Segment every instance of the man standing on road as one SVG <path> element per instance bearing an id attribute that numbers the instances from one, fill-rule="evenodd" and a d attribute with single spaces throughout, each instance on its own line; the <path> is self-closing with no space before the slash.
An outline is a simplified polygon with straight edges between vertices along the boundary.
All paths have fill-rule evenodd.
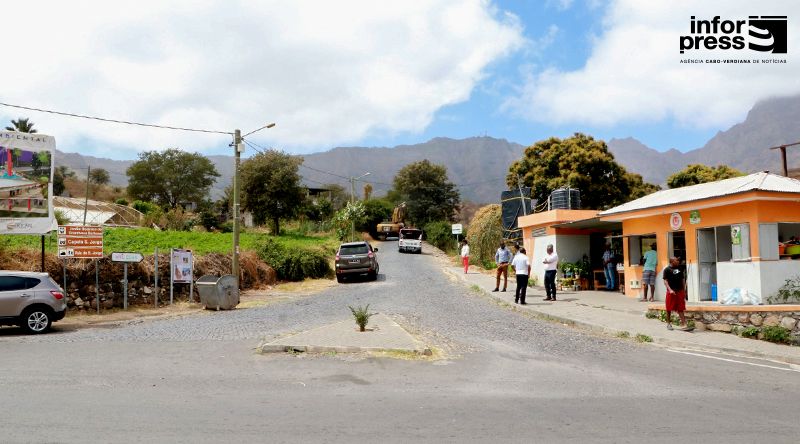
<path id="1" fill-rule="evenodd" d="M 496 286 L 493 292 L 499 291 L 500 280 L 502 275 L 504 279 L 502 292 L 505 292 L 507 288 L 508 272 L 508 267 L 512 257 L 510 250 L 507 249 L 505 243 L 501 241 L 500 245 L 495 255 L 495 261 L 497 266 L 496 279 Z"/>
<path id="2" fill-rule="evenodd" d="M 469 257 L 470 249 L 468 243 L 469 242 L 465 239 L 464 238 L 460 254 L 464 268 L 464 273 L 466 274 L 468 273 L 469 263 Z"/>
<path id="3" fill-rule="evenodd" d="M 665 304 L 667 329 L 672 330 L 673 328 L 671 321 L 671 311 L 677 311 L 680 321 L 680 326 L 682 330 L 687 331 L 691 330 L 686 321 L 684 313 L 685 311 L 685 274 L 680 267 L 680 260 L 675 256 L 670 259 L 670 265 L 664 269 L 663 278 L 667 291 Z"/>
<path id="4" fill-rule="evenodd" d="M 545 265 L 545 271 L 544 284 L 547 297 L 543 300 L 550 301 L 556 301 L 556 288 L 555 281 L 557 272 L 558 256 L 554 251 L 553 245 L 549 244 L 546 249 L 547 253 L 543 261 Z"/>
<path id="5" fill-rule="evenodd" d="M 515 303 L 518 303 L 522 305 L 527 305 L 526 301 L 526 293 L 528 280 L 531 268 L 531 266 L 527 256 L 525 248 L 520 248 L 517 254 L 513 257 L 512 265 L 515 271 L 516 277 Z M 499 281 L 499 274 L 498 276 L 498 283 Z"/>
<path id="6" fill-rule="evenodd" d="M 648 301 L 648 285 L 651 289 L 649 301 L 654 301 L 655 293 L 655 284 L 657 264 L 657 245 L 653 243 L 650 250 L 644 253 L 643 258 L 644 262 L 643 267 L 642 283 L 644 290 L 644 294 L 640 302 Z"/>
<path id="7" fill-rule="evenodd" d="M 603 261 L 606 283 L 606 290 L 611 291 L 615 289 L 615 280 L 616 270 L 614 262 L 614 256 L 612 251 L 610 243 L 605 243 L 605 250 L 602 257 Z"/>

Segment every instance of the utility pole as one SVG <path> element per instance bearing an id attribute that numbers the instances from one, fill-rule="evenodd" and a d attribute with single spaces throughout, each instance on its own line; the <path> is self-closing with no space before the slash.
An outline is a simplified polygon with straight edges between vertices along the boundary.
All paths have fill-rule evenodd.
<path id="1" fill-rule="evenodd" d="M 370 172 L 366 172 L 366 173 L 358 177 L 350 176 L 351 188 L 351 204 L 355 204 L 355 182 L 358 180 L 371 174 Z M 355 222 L 353 219 L 351 222 L 351 241 L 355 241 Z"/>
<path id="2" fill-rule="evenodd" d="M 233 197 L 234 201 L 233 206 L 233 249 L 232 274 L 236 277 L 237 283 L 237 289 L 240 277 L 239 270 L 239 245 L 240 223 L 240 157 L 242 149 L 242 139 L 240 130 L 236 129 L 234 133 L 234 139 L 233 143 L 235 154 L 235 163 L 233 183 Z"/>
<path id="3" fill-rule="evenodd" d="M 234 221 L 233 234 L 233 244 L 232 273 L 235 277 L 237 282 L 237 290 L 240 282 L 239 265 L 239 249 L 240 227 L 240 155 L 244 151 L 243 138 L 261 130 L 275 127 L 275 123 L 269 123 L 242 136 L 241 132 L 238 128 L 234 132 L 234 137 L 233 142 L 235 163 L 233 183 L 233 217 Z"/>
<path id="4" fill-rule="evenodd" d="M 87 170 L 86 189 L 85 204 L 83 220 L 83 224 L 85 227 L 86 223 L 87 214 L 88 206 L 88 198 L 90 190 L 90 177 L 91 167 L 89 166 L 88 165 Z"/>

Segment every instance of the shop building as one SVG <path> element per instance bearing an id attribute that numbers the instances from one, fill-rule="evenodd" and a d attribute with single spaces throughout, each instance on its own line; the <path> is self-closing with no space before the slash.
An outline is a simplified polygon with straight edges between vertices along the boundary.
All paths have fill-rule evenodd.
<path id="1" fill-rule="evenodd" d="M 642 255 L 656 242 L 658 257 L 658 271 L 662 270 L 667 264 L 669 256 L 677 256 L 686 267 L 689 301 L 711 301 L 713 293 L 720 295 L 733 288 L 742 288 L 759 295 L 764 299 L 775 294 L 787 279 L 800 275 L 800 254 L 790 254 L 796 250 L 785 246 L 794 238 L 800 238 L 800 181 L 782 176 L 761 172 L 745 176 L 680 188 L 660 191 L 599 213 L 601 221 L 622 223 L 625 285 L 625 293 L 630 297 L 640 296 L 642 268 L 639 264 Z M 663 300 L 666 292 L 661 278 L 656 281 L 656 298 Z"/>

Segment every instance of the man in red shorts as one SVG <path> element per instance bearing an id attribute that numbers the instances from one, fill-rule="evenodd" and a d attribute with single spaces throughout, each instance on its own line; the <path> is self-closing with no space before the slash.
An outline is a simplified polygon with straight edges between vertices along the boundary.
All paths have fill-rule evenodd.
<path id="1" fill-rule="evenodd" d="M 673 328 L 671 321 L 671 311 L 677 311 L 680 321 L 680 328 L 685 331 L 691 330 L 686 321 L 684 313 L 685 311 L 685 296 L 686 280 L 684 271 L 680 267 L 680 260 L 676 257 L 671 257 L 669 266 L 664 269 L 663 278 L 667 291 L 665 304 L 667 329 L 672 330 Z"/>

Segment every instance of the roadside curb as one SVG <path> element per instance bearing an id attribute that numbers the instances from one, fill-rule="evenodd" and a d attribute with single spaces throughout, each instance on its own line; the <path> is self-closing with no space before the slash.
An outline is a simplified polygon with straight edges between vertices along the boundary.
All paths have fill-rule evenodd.
<path id="1" fill-rule="evenodd" d="M 771 360 L 800 366 L 800 358 L 779 354 L 750 351 L 726 347 L 707 345 L 698 346 L 696 343 L 660 337 L 651 337 L 652 341 L 648 343 L 662 347 L 677 347 L 690 350 L 699 351 L 727 353 L 745 357 Z M 522 312 L 532 313 L 538 318 L 567 325 L 594 332 L 612 336 L 616 336 L 624 332 L 631 334 L 636 333 L 631 331 L 568 318 L 541 311 L 531 307 L 514 305 L 513 309 Z M 509 303 L 497 295 L 493 294 L 476 284 L 470 284 L 463 276 L 448 269 L 442 268 L 446 273 L 458 279 L 468 286 L 478 286 L 483 294 L 496 301 L 507 304 Z"/>
<path id="2" fill-rule="evenodd" d="M 423 356 L 431 356 L 433 351 L 429 348 L 410 349 L 402 348 L 359 347 L 355 346 L 323 346 L 301 345 L 273 344 L 263 344 L 258 347 L 261 354 L 276 353 L 295 352 L 318 353 L 349 353 L 372 352 L 385 352 L 408 353 L 412 353 Z"/>

